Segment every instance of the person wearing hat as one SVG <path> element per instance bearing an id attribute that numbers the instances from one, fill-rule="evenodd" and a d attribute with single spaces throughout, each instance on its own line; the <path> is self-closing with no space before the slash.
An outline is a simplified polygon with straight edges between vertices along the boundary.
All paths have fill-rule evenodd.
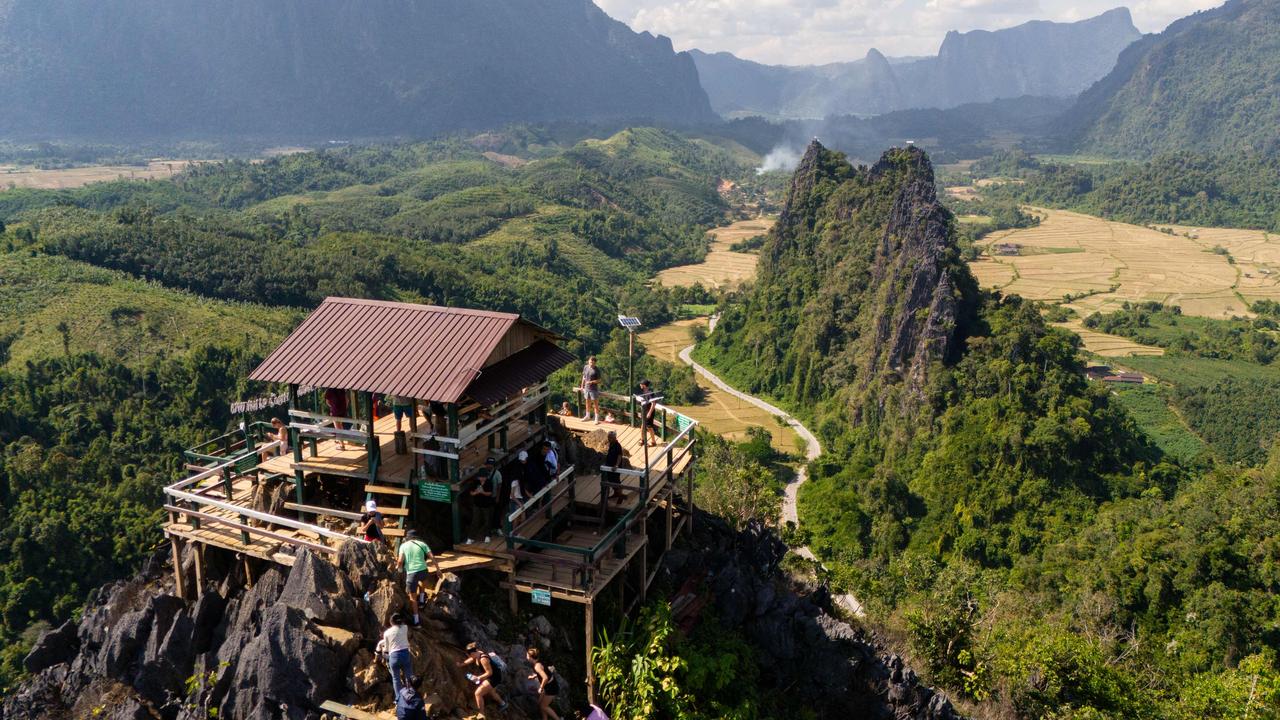
<path id="1" fill-rule="evenodd" d="M 382 532 L 384 525 L 384 517 L 379 511 L 375 500 L 369 499 L 365 506 L 365 511 L 360 520 L 360 531 L 366 541 L 373 542 L 387 542 Z"/>
<path id="2" fill-rule="evenodd" d="M 500 483 L 501 473 L 496 470 L 496 458 L 487 457 L 470 492 L 472 508 L 469 537 L 466 542 L 471 545 L 474 538 L 483 536 L 485 544 L 491 540 L 492 523 L 497 503 L 497 494 L 493 481 L 495 474 Z"/>
<path id="3" fill-rule="evenodd" d="M 658 402 L 658 395 L 652 388 L 651 382 L 646 379 L 641 381 L 639 388 L 640 392 L 639 398 L 641 403 L 642 415 L 642 443 L 651 437 L 650 446 L 656 446 L 660 443 L 655 424 L 656 409 Z"/>
<path id="4" fill-rule="evenodd" d="M 419 594 L 425 591 L 429 574 L 428 569 L 439 577 L 440 571 L 438 563 L 427 543 L 420 539 L 416 530 L 411 529 L 406 532 L 405 539 L 399 547 L 396 564 L 397 572 L 402 566 L 406 574 L 406 588 L 414 616 L 414 626 L 420 624 L 419 605 Z"/>

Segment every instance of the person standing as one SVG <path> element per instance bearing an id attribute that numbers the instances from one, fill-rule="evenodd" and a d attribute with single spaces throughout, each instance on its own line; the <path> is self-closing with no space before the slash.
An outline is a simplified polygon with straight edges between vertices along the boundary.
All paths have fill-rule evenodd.
<path id="1" fill-rule="evenodd" d="M 544 451 L 543 456 L 549 478 L 549 482 L 554 481 L 559 477 L 560 471 L 560 466 L 557 452 L 553 443 L 547 441 L 543 443 Z"/>
<path id="2" fill-rule="evenodd" d="M 582 419 L 587 420 L 594 412 L 594 421 L 598 424 L 600 420 L 599 396 L 602 379 L 602 374 L 597 365 L 596 356 L 590 356 L 583 369 L 581 382 L 584 401 L 584 415 Z"/>
<path id="3" fill-rule="evenodd" d="M 600 472 L 601 486 L 600 490 L 601 502 L 600 514 L 602 522 L 607 512 L 608 501 L 625 499 L 626 495 L 619 486 L 622 475 L 616 471 L 623 459 L 623 449 L 618 439 L 615 431 L 609 431 L 607 449 L 603 466 L 615 469 Z"/>
<path id="4" fill-rule="evenodd" d="M 382 635 L 376 649 L 379 654 L 385 655 L 392 681 L 394 696 L 399 697 L 402 687 L 411 686 L 413 675 L 412 658 L 410 653 L 409 630 L 401 613 L 397 612 L 391 616 L 391 623 Z"/>
<path id="5" fill-rule="evenodd" d="M 336 388 L 327 388 L 324 397 L 329 415 L 338 418 L 348 418 L 349 407 L 347 391 Z M 348 422 L 335 422 L 335 427 L 339 429 L 348 429 Z M 345 450 L 347 445 L 341 437 L 337 441 L 339 449 Z"/>
<path id="6" fill-rule="evenodd" d="M 524 474 L 522 480 L 522 489 L 530 500 L 549 484 L 549 480 L 545 458 L 549 445 L 543 443 L 535 448 L 536 457 L 532 455 L 528 456 L 524 464 Z"/>
<path id="7" fill-rule="evenodd" d="M 427 544 L 418 537 L 416 530 L 411 529 L 406 532 L 405 540 L 400 546 L 397 556 L 396 569 L 403 567 L 406 574 L 406 591 L 409 596 L 415 626 L 420 623 L 420 615 L 419 596 L 425 589 L 429 575 L 428 570 L 439 576 L 440 572 L 439 565 Z"/>
<path id="8" fill-rule="evenodd" d="M 402 431 L 403 418 L 412 416 L 415 412 L 414 403 L 411 398 L 400 396 L 390 396 L 388 400 L 391 406 L 395 420 L 397 433 Z"/>
<path id="9" fill-rule="evenodd" d="M 657 446 L 659 442 L 655 424 L 656 410 L 658 402 L 658 395 L 653 390 L 650 381 L 646 379 L 640 382 L 640 397 L 642 416 L 642 443 L 647 441 L 651 437 L 650 447 Z"/>

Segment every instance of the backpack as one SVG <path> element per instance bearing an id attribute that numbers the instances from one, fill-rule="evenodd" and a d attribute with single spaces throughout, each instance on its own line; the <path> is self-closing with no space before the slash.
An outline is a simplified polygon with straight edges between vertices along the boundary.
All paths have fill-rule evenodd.
<path id="1" fill-rule="evenodd" d="M 492 667 L 494 677 L 491 680 L 491 684 L 495 686 L 501 684 L 505 673 L 507 670 L 507 665 L 503 659 L 495 652 L 487 653 Z"/>

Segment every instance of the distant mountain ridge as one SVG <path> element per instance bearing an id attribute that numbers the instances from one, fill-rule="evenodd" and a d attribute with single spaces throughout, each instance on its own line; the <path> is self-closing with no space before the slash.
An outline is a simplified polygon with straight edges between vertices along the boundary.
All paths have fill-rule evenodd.
<path id="1" fill-rule="evenodd" d="M 1093 18 L 1074 23 L 1035 21 L 1001 31 L 948 32 L 936 57 L 892 60 L 873 48 L 862 61 L 815 66 L 770 66 L 743 60 L 727 53 L 707 54 L 696 50 L 691 52 L 714 109 L 723 115 L 761 114 L 772 117 L 802 118 L 844 114 L 874 115 L 903 109 L 940 108 L 1026 96 L 1061 97 L 1075 96 L 1111 70 L 1122 49 L 1141 37 L 1127 8 L 1117 8 Z"/>
<path id="2" fill-rule="evenodd" d="M 1061 128 L 1077 150 L 1133 157 L 1178 151 L 1280 153 L 1280 27 L 1280 0 L 1231 0 L 1220 7 L 1190 15 L 1170 25 L 1163 33 L 1147 36 L 1124 51 L 1113 71 L 1081 95 L 1075 107 L 1066 114 Z"/>
<path id="3" fill-rule="evenodd" d="M 634 32 L 586 0 L 270 0 L 6 0 L 0 6 L 0 128 L 13 133 L 129 136 L 237 134 L 335 136 L 417 135 L 455 128 L 486 128 L 523 121 L 645 119 L 680 124 L 715 119 L 688 54 L 674 52 L 669 38 Z"/>

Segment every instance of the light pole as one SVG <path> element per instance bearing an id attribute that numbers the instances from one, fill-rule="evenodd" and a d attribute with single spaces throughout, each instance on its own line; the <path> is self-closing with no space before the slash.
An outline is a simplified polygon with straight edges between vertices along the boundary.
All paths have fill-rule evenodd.
<path id="1" fill-rule="evenodd" d="M 641 324 L 638 318 L 618 314 L 618 321 L 623 328 L 627 330 L 629 338 L 628 367 L 628 394 L 629 400 L 628 404 L 631 426 L 635 427 L 635 409 L 634 362 L 634 339 L 635 331 Z"/>

